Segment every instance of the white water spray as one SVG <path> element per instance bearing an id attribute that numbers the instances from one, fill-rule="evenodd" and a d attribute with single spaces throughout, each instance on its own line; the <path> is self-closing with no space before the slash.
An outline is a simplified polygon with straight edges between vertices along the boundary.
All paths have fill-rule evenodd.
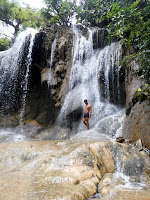
<path id="1" fill-rule="evenodd" d="M 51 51 L 50 64 L 50 68 L 51 68 L 53 64 L 54 54 L 56 46 L 56 38 L 55 38 L 52 44 Z"/>
<path id="2" fill-rule="evenodd" d="M 25 62 L 26 69 L 25 70 L 25 74 L 21 83 L 20 89 L 22 90 L 22 106 L 20 114 L 20 123 L 22 126 L 22 119 L 24 114 L 26 98 L 28 88 L 28 84 L 29 68 L 31 64 L 32 60 L 32 50 L 34 42 L 35 35 L 38 31 L 34 29 L 30 28 L 25 31 L 20 33 L 16 39 L 16 41 L 13 46 L 9 49 L 3 52 L 0 52 L 0 77 L 1 75 L 0 82 L 0 92 L 1 98 L 6 96 L 6 102 L 2 102 L 6 104 L 5 107 L 9 106 L 10 100 L 12 101 L 16 101 L 13 99 L 16 94 L 16 89 L 18 86 L 18 80 L 17 80 L 19 73 L 23 73 L 24 72 L 20 71 L 20 67 L 24 53 L 28 53 Z M 27 52 L 23 52 L 25 51 L 25 46 L 27 41 L 29 42 L 29 46 L 26 51 L 29 51 Z"/>
<path id="3" fill-rule="evenodd" d="M 56 47 L 56 41 L 57 43 L 56 37 L 52 43 L 51 50 L 50 60 L 49 69 L 45 72 L 43 73 L 42 78 L 42 82 L 47 81 L 48 86 L 50 86 L 54 85 L 54 75 L 52 70 L 54 55 Z"/>
<path id="4" fill-rule="evenodd" d="M 73 59 L 72 66 L 69 79 L 69 91 L 64 101 L 60 114 L 58 118 L 58 123 L 60 126 L 62 122 L 64 122 L 66 116 L 70 113 L 83 106 L 83 100 L 87 98 L 92 107 L 92 117 L 90 121 L 91 128 L 101 119 L 109 115 L 111 115 L 119 109 L 115 106 L 109 103 L 110 97 L 110 84 L 113 84 L 113 77 L 110 83 L 109 73 L 110 75 L 110 71 L 114 77 L 114 73 L 115 67 L 119 65 L 119 61 L 121 56 L 121 46 L 120 42 L 114 43 L 108 46 L 101 50 L 93 50 L 93 34 L 92 30 L 88 29 L 88 38 L 84 37 L 76 27 L 73 28 L 74 36 L 74 42 Z M 101 93 L 99 85 L 99 73 L 104 70 L 105 86 L 105 94 L 107 99 L 106 103 L 102 102 L 101 97 Z M 83 126 L 81 122 L 78 131 L 83 130 Z"/>
<path id="5" fill-rule="evenodd" d="M 22 85 L 21 86 L 23 90 L 22 102 L 22 106 L 20 114 L 20 124 L 22 129 L 23 123 L 23 118 L 25 110 L 26 102 L 26 98 L 28 90 L 28 82 L 30 67 L 32 60 L 32 50 L 34 42 L 35 34 L 39 31 L 32 29 L 30 29 L 29 33 L 27 33 L 31 35 L 30 39 L 30 43 L 27 57 L 26 62 L 26 71 L 24 79 L 22 82 Z"/>

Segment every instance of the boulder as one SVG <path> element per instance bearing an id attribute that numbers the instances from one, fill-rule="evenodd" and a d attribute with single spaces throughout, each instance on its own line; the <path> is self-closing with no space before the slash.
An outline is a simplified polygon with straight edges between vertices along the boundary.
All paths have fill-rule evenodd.
<path id="1" fill-rule="evenodd" d="M 102 197 L 107 196 L 109 195 L 111 188 L 112 190 L 113 175 L 112 173 L 108 173 L 104 175 L 100 182 L 98 186 L 98 191 L 101 195 Z"/>
<path id="2" fill-rule="evenodd" d="M 138 103 L 138 99 L 134 98 L 135 91 L 133 90 L 137 90 L 139 88 L 143 88 L 146 82 L 147 81 L 143 78 L 138 76 L 137 71 L 138 73 L 139 68 L 138 64 L 134 61 L 132 62 L 131 62 L 130 66 L 126 68 L 126 76 L 125 80 L 126 94 L 126 114 L 127 116 L 126 121 L 123 128 L 123 137 L 130 140 L 134 143 L 136 143 L 136 141 L 140 139 L 142 142 L 142 144 L 148 148 L 150 148 L 150 139 L 149 135 L 150 131 L 150 100 L 148 99 Z M 131 48 L 130 47 L 130 52 L 126 52 L 127 55 L 131 53 L 133 53 L 133 49 Z"/>
<path id="3" fill-rule="evenodd" d="M 130 115 L 128 116 L 126 121 L 124 125 L 123 131 L 123 135 L 125 138 L 129 138 L 132 142 L 137 143 L 135 142 L 139 139 L 141 140 L 143 145 L 150 149 L 150 104 L 149 100 L 144 100 L 146 101 L 136 103 L 132 109 Z"/>
<path id="4" fill-rule="evenodd" d="M 130 67 L 127 67 L 125 73 L 126 74 L 125 77 L 125 82 L 126 98 L 126 114 L 129 115 L 132 108 L 136 102 L 136 98 L 135 100 L 133 97 L 135 93 L 134 89 L 135 90 L 137 90 L 137 89 L 142 87 L 145 83 L 145 80 L 142 78 L 138 77 L 137 72 L 136 72 L 139 68 L 139 67 L 135 62 L 134 60 L 130 65 Z"/>

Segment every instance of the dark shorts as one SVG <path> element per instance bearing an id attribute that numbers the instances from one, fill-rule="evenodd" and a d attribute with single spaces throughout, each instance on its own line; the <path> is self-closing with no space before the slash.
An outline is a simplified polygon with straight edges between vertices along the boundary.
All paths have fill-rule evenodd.
<path id="1" fill-rule="evenodd" d="M 89 119 L 89 113 L 84 113 L 84 118 L 88 117 Z"/>

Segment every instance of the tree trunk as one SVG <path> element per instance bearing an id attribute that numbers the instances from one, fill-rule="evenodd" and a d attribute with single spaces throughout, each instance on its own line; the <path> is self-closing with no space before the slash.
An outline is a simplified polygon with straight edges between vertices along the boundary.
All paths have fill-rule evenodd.
<path id="1" fill-rule="evenodd" d="M 15 28 L 15 31 L 14 36 L 16 37 L 19 30 L 19 25 L 21 24 L 17 24 L 14 28 Z"/>

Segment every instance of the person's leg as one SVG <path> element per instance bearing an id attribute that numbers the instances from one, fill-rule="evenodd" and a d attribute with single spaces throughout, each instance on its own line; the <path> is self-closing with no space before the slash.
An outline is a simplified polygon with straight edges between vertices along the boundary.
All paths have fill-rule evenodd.
<path id="1" fill-rule="evenodd" d="M 83 123 L 87 126 L 86 118 L 83 118 Z"/>
<path id="2" fill-rule="evenodd" d="M 89 129 L 89 125 L 88 116 L 86 119 L 87 127 L 88 131 Z"/>
<path id="3" fill-rule="evenodd" d="M 88 117 L 84 118 L 83 117 L 83 122 L 87 127 L 88 131 L 89 129 L 89 124 Z"/>

